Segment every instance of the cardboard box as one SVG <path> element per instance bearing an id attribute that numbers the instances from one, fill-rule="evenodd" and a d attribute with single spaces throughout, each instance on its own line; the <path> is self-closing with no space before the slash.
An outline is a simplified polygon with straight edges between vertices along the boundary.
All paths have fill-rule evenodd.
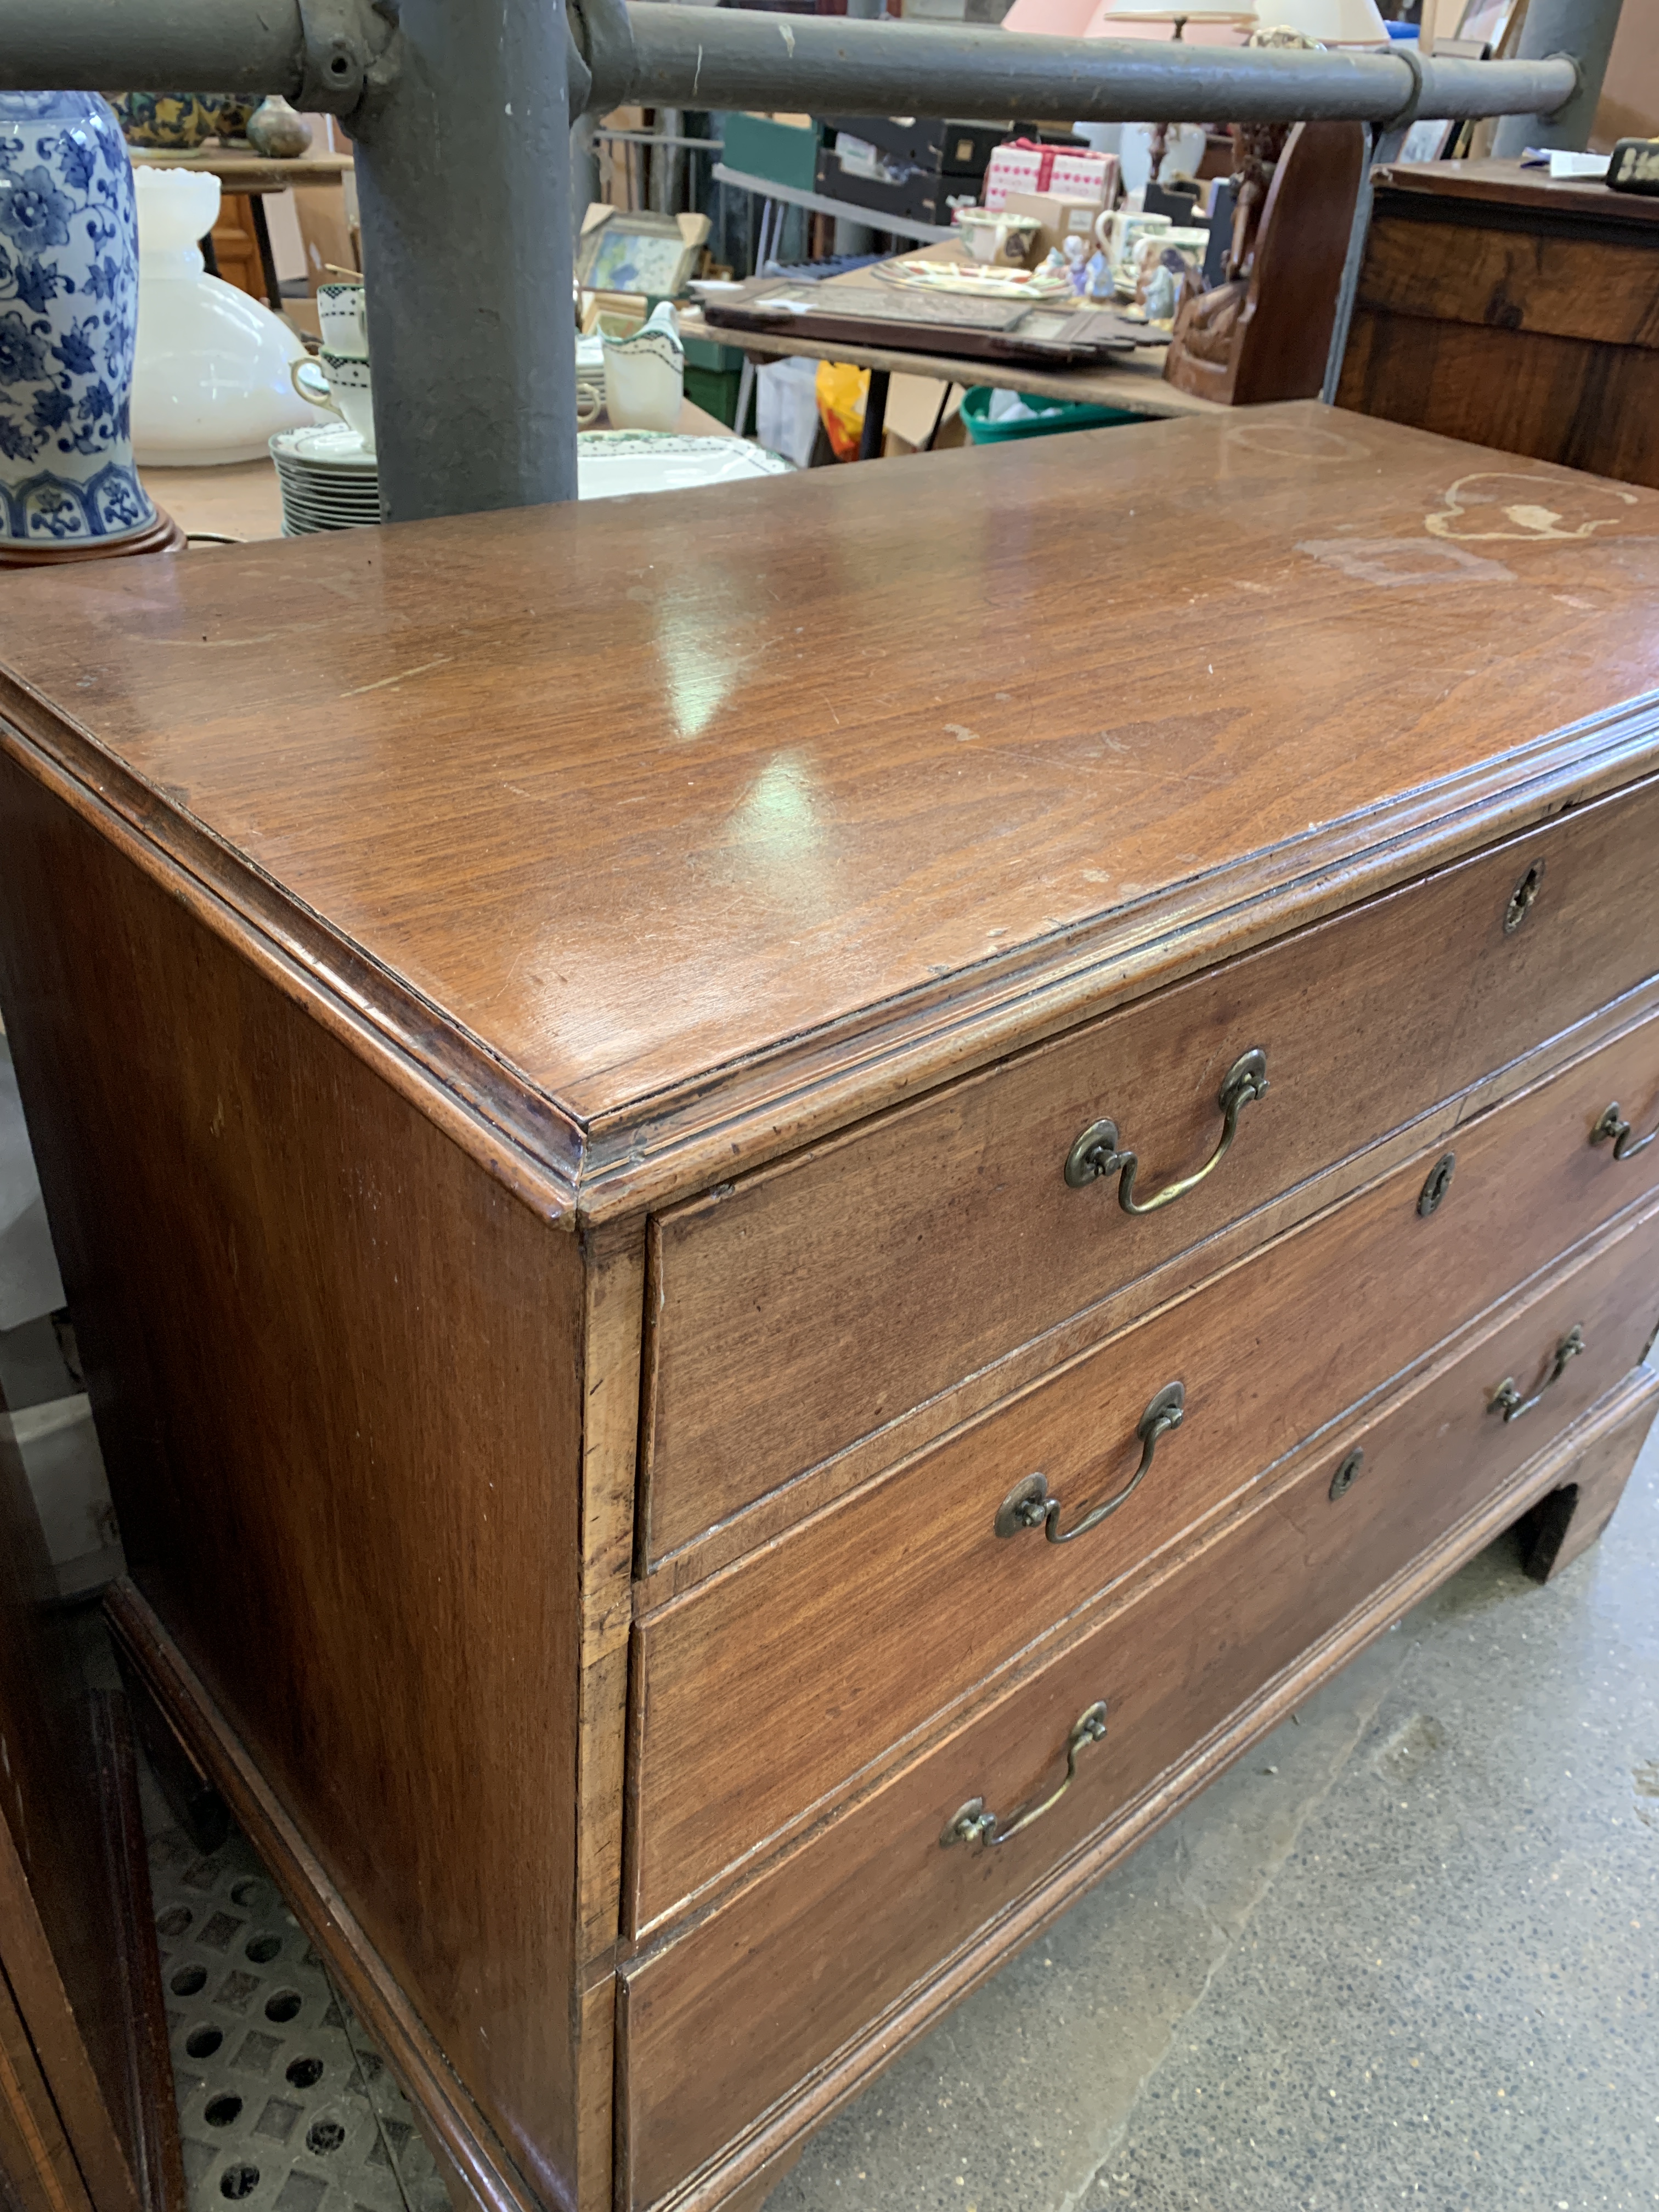
<path id="1" fill-rule="evenodd" d="M 1061 248 L 1066 236 L 1073 235 L 1087 239 L 1091 254 L 1099 242 L 1095 234 L 1095 224 L 1103 210 L 1097 203 L 1027 192 L 1009 192 L 1003 212 L 1034 216 L 1042 226 L 1037 240 L 1036 261 L 1045 258 L 1049 252 Z"/>
<path id="2" fill-rule="evenodd" d="M 1119 170 L 1117 157 L 1082 148 L 1029 139 L 1006 141 L 995 147 L 988 161 L 984 182 L 984 205 L 1000 211 L 1009 191 L 1034 192 L 1069 199 L 1092 198 L 1099 204 L 1109 204 L 1115 196 Z"/>

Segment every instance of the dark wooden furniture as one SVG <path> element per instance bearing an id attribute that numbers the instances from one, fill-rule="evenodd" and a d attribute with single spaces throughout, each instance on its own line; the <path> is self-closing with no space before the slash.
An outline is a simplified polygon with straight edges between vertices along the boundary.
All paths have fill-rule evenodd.
<path id="1" fill-rule="evenodd" d="M 1338 396 L 1344 407 L 1631 482 L 1659 485 L 1659 203 L 1611 191 L 1596 180 L 1556 180 L 1511 161 L 1492 159 L 1395 166 L 1377 172 L 1375 206 Z"/>
<path id="2" fill-rule="evenodd" d="M 60 1601 L 19 1454 L 0 1437 L 0 2203 L 31 2212 L 185 2212 L 185 2190 L 126 1701 L 88 1682 L 88 1644 L 100 1636 L 96 1616 Z"/>
<path id="3" fill-rule="evenodd" d="M 1323 386 L 1356 200 L 1364 175 L 1366 143 L 1360 125 L 1325 121 L 1234 129 L 1243 185 L 1234 217 L 1224 281 L 1207 292 L 1188 291 L 1178 307 L 1164 369 L 1164 379 L 1181 391 L 1231 405 L 1314 398 Z"/>
<path id="4" fill-rule="evenodd" d="M 1538 1571 L 1564 1561 L 1611 1512 L 1659 1395 L 1645 1357 L 1658 1309 L 1659 964 L 1659 501 L 1528 464 L 1529 515 L 1468 545 L 1455 526 L 1506 458 L 1308 404 L 687 495 L 468 519 L 15 582 L 0 617 L 0 985 L 135 1579 L 113 1607 L 128 1656 L 260 1849 L 481 2204 L 698 2211 L 757 2198 L 812 2125 L 1415 1598 L 1523 1514 Z"/>

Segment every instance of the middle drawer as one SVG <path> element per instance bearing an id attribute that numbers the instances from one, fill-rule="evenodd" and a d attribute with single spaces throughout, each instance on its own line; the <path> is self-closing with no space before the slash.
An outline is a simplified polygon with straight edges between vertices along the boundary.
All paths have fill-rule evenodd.
<path id="1" fill-rule="evenodd" d="M 1039 1636 L 1216 1511 L 1288 1449 L 1370 1395 L 1550 1260 L 1652 1187 L 1659 1174 L 1659 1145 L 1621 1159 L 1591 1134 L 1612 1100 L 1633 1111 L 1659 1091 L 1658 1017 L 1462 1129 L 1448 1153 L 1428 1152 L 1055 1372 L 641 1622 L 636 1632 L 633 1932 L 648 1929 L 707 1882 Z M 1068 1534 L 1095 1507 L 1128 1489 L 1120 1506 L 1073 1540 Z M 1035 1478 L 1041 1474 L 1061 1542 L 1047 1540 Z M 1179 1425 L 1167 1425 L 1170 1385 L 1183 1395 Z"/>

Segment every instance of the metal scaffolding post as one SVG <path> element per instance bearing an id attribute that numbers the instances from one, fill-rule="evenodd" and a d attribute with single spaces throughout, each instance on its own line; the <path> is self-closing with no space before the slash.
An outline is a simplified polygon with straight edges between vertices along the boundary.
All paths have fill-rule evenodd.
<path id="1" fill-rule="evenodd" d="M 1518 59 L 1528 60 L 1553 53 L 1569 53 L 1577 61 L 1580 75 L 1579 88 L 1565 105 L 1553 113 L 1504 116 L 1495 134 L 1493 152 L 1497 157 L 1519 156 L 1528 145 L 1578 150 L 1586 147 L 1621 12 L 1623 0 L 1530 0 L 1520 40 Z"/>
<path id="2" fill-rule="evenodd" d="M 1522 139 L 1583 142 L 1617 19 L 1619 0 L 1533 0 L 1522 60 L 1486 64 L 1391 52 L 1266 51 L 1017 35 L 992 27 L 794 15 L 641 0 L 568 1 L 532 0 L 4 0 L 0 79 L 23 89 L 106 84 L 283 94 L 344 118 L 357 149 L 384 513 L 392 521 L 575 496 L 570 118 L 629 103 L 676 109 L 786 108 L 827 113 L 1012 114 L 1102 121 L 1356 119 L 1395 133 L 1416 117 L 1510 116 Z"/>
<path id="3" fill-rule="evenodd" d="M 382 508 L 388 521 L 574 498 L 575 368 L 571 307 L 573 239 L 566 17 L 562 0 L 401 0 L 391 85 L 372 94 L 352 120 L 362 223 Z"/>

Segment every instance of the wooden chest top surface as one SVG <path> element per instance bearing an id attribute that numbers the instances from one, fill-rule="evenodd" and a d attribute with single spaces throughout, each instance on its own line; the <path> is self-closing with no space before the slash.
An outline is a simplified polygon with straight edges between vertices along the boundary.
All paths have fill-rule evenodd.
<path id="1" fill-rule="evenodd" d="M 706 1102 L 741 1090 L 781 1130 L 781 1098 L 823 1083 L 823 1049 L 924 1079 L 1073 1018 L 1066 1010 L 1215 957 L 1565 801 L 1644 772 L 1659 720 L 1659 496 L 1307 404 L 729 487 L 715 498 L 635 498 L 15 577 L 0 597 L 0 713 L 325 981 L 350 956 L 345 994 L 374 1020 L 436 1036 L 505 1091 L 538 1096 L 556 1174 L 631 1173 L 672 1125 L 688 1176 L 741 1147 Z"/>

